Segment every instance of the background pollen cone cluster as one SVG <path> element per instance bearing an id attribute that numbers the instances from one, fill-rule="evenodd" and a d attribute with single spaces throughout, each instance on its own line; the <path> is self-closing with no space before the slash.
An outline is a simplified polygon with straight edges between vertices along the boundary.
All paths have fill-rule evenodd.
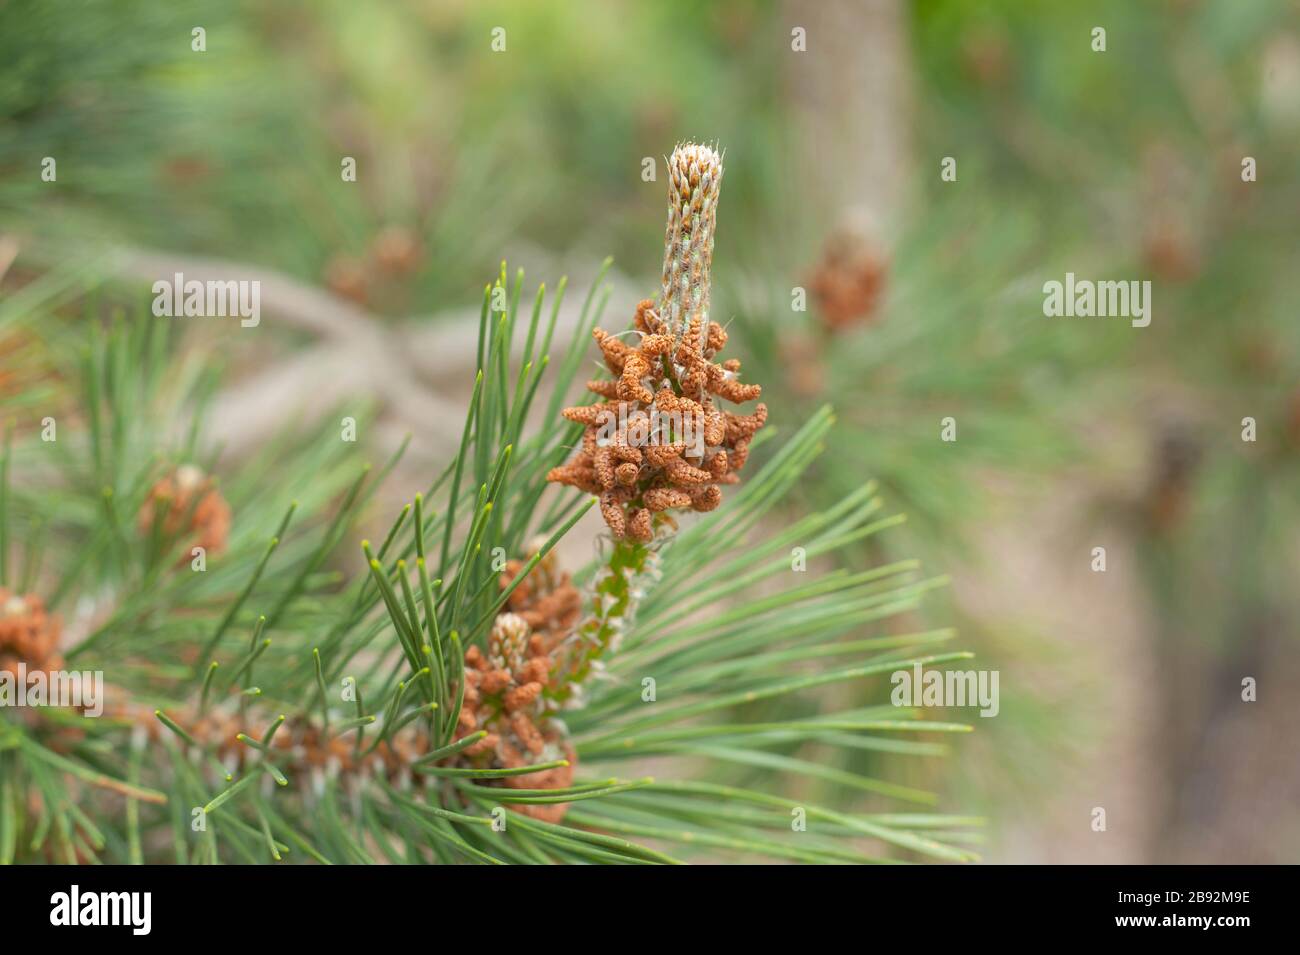
<path id="1" fill-rule="evenodd" d="M 680 145 L 669 160 L 670 186 L 662 288 L 658 305 L 648 299 L 638 303 L 632 333 L 638 340 L 635 346 L 599 328 L 592 331 L 613 379 L 588 382 L 588 389 L 606 401 L 563 409 L 565 418 L 585 425 L 581 448 L 572 461 L 551 471 L 547 479 L 599 495 L 602 515 L 615 537 L 647 542 L 653 537 L 653 515 L 671 509 L 713 510 L 721 501 L 720 485 L 736 482 L 754 432 L 766 422 L 767 408 L 761 402 L 749 416 L 717 409 L 715 398 L 738 404 L 759 398 L 761 387 L 739 381 L 740 362 L 734 359 L 714 361 L 728 339 L 724 328 L 709 319 L 710 269 L 722 168 L 719 153 L 706 146 Z"/>
<path id="2" fill-rule="evenodd" d="M 466 765 L 513 769 L 542 762 L 567 759 L 568 765 L 501 779 L 501 785 L 516 789 L 563 789 L 573 784 L 577 755 L 565 739 L 562 726 L 550 717 L 544 695 L 547 688 L 565 679 L 564 651 L 581 613 L 581 595 L 567 573 L 560 573 L 554 553 L 547 554 L 509 596 L 508 611 L 498 614 L 490 631 L 486 653 L 472 645 L 465 653 L 464 697 L 456 733 L 457 740 L 480 731 L 487 734 L 459 754 Z M 568 803 L 548 804 L 511 804 L 511 809 L 547 822 L 560 822 L 568 807 Z M 524 561 L 509 561 L 499 583 L 504 590 L 524 570 Z"/>
<path id="3" fill-rule="evenodd" d="M 25 664 L 27 672 L 60 670 L 64 662 L 57 651 L 60 635 L 60 622 L 58 617 L 47 614 L 44 604 L 39 596 L 32 594 L 22 595 L 0 587 L 0 670 L 7 670 L 16 678 L 19 674 L 19 663 Z"/>
<path id="4" fill-rule="evenodd" d="M 161 534 L 166 539 L 173 539 L 182 534 L 194 534 L 193 539 L 187 542 L 178 559 L 182 564 L 191 558 L 191 547 L 201 547 L 209 554 L 220 553 L 227 544 L 231 523 L 231 509 L 216 487 L 215 482 L 200 469 L 192 465 L 183 465 L 166 475 L 153 485 L 137 517 L 140 532 L 147 536 L 153 532 L 155 520 L 161 519 Z"/>

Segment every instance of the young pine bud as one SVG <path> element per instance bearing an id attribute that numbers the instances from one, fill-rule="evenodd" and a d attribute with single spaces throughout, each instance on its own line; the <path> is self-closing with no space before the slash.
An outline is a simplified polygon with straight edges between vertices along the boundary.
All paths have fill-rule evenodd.
<path id="1" fill-rule="evenodd" d="M 722 158 L 714 149 L 703 145 L 683 144 L 676 147 L 669 161 L 669 201 L 659 314 L 674 339 L 678 341 L 692 318 L 698 318 L 707 329 L 710 292 L 710 270 L 716 220 L 716 210 L 722 175 Z"/>

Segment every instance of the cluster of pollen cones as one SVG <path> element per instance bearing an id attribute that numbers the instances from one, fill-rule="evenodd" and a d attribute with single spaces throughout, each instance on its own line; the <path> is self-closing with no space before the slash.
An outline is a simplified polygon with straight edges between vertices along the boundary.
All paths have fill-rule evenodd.
<path id="1" fill-rule="evenodd" d="M 663 285 L 658 305 L 648 298 L 637 305 L 630 342 L 598 328 L 592 331 L 612 378 L 588 382 L 588 389 L 606 400 L 594 404 L 563 409 L 564 416 L 585 426 L 581 447 L 571 462 L 551 470 L 547 479 L 598 495 L 603 518 L 616 538 L 648 542 L 654 537 L 654 515 L 674 509 L 712 511 L 721 501 L 720 485 L 735 483 L 754 433 L 766 422 L 767 407 L 760 403 L 750 415 L 719 409 L 718 398 L 737 405 L 760 397 L 761 386 L 739 381 L 740 363 L 737 359 L 715 360 L 728 338 L 722 326 L 708 318 L 711 261 L 717 199 L 722 173 L 720 156 L 707 146 L 679 146 L 669 162 L 670 188 Z"/>
<path id="2" fill-rule="evenodd" d="M 490 631 L 486 652 L 471 646 L 465 654 L 465 693 L 456 733 L 457 740 L 481 731 L 487 734 L 460 753 L 465 765 L 514 769 L 532 764 L 565 760 L 567 765 L 516 776 L 503 777 L 503 785 L 517 789 L 559 789 L 572 785 L 577 758 L 558 720 L 551 716 L 545 690 L 565 681 L 567 644 L 581 615 L 581 595 L 566 573 L 559 572 L 554 554 L 550 552 L 537 565 L 510 595 L 507 611 L 498 615 Z M 559 822 L 568 804 L 515 805 L 516 810 L 544 821 Z M 523 561 L 511 561 L 501 578 L 502 588 L 514 581 L 523 568 Z"/>
<path id="3" fill-rule="evenodd" d="M 183 563 L 191 558 L 191 547 L 201 547 L 208 554 L 218 553 L 226 547 L 231 525 L 231 509 L 216 487 L 215 482 L 200 469 L 192 465 L 184 465 L 167 474 L 153 485 L 137 517 L 140 532 L 146 537 L 155 531 L 155 523 L 161 523 L 158 529 L 166 540 L 173 540 L 182 535 L 191 535 L 178 561 Z"/>
<path id="4" fill-rule="evenodd" d="M 33 594 L 22 595 L 0 587 L 0 670 L 7 670 L 16 678 L 19 674 L 19 663 L 24 664 L 28 673 L 38 670 L 50 671 L 61 669 L 63 662 L 57 650 L 60 636 L 60 622 L 57 616 L 48 614 L 40 597 Z"/>

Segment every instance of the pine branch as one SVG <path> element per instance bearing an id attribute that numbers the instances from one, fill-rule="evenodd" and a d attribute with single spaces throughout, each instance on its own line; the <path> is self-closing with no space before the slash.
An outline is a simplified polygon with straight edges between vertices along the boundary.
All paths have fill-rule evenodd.
<path id="1" fill-rule="evenodd" d="M 708 269 L 720 171 L 709 149 L 675 153 L 664 298 L 638 309 L 636 348 L 595 330 L 606 299 L 596 287 L 587 294 L 573 339 L 556 347 L 556 309 L 504 269 L 485 291 L 479 326 L 477 379 L 458 443 L 438 477 L 395 516 L 378 549 L 362 543 L 368 571 L 353 576 L 334 569 L 363 511 L 397 459 L 375 470 L 330 428 L 303 432 L 226 475 L 220 455 L 203 449 L 201 412 L 211 388 L 140 308 L 91 340 L 72 377 L 81 388 L 81 427 L 66 426 L 54 448 L 20 427 L 1 474 L 53 473 L 44 485 L 0 483 L 0 521 L 19 545 L 42 529 L 49 570 L 23 573 L 57 610 L 89 602 L 96 609 L 68 643 L 39 598 L 4 593 L 5 618 L 42 634 L 40 664 L 55 668 L 59 654 L 112 675 L 106 719 L 88 720 L 76 707 L 0 715 L 0 861 L 250 861 L 672 864 L 694 855 L 821 862 L 975 858 L 966 846 L 979 820 L 931 812 L 853 811 L 847 805 L 934 804 L 936 794 L 829 761 L 829 751 L 926 760 L 944 752 L 924 734 L 954 735 L 970 728 L 892 706 L 844 708 L 830 703 L 822 688 L 848 683 L 872 686 L 895 668 L 952 664 L 970 655 L 939 650 L 951 631 L 908 631 L 905 618 L 940 581 L 920 577 L 915 561 L 898 560 L 864 571 L 799 572 L 788 557 L 795 548 L 830 562 L 897 525 L 870 484 L 828 507 L 788 518 L 783 504 L 832 444 L 832 413 L 817 409 L 782 439 L 761 415 L 721 411 L 714 402 L 756 399 L 735 362 L 714 360 L 726 337 L 708 318 Z M 590 334 L 601 344 L 613 379 L 591 385 L 624 411 L 697 410 L 708 439 L 693 451 L 680 427 L 654 433 L 669 444 L 597 441 L 597 423 L 557 413 L 574 387 Z M 598 500 L 612 538 L 599 559 L 574 575 L 561 568 L 553 548 Z M 551 412 L 528 432 L 531 405 L 545 375 L 556 376 Z M 610 771 L 649 756 L 663 763 L 659 779 Z M 735 484 L 749 449 L 770 445 L 764 466 Z M 183 434 L 163 426 L 180 406 L 196 410 Z M 816 804 L 797 794 L 799 780 L 824 784 Z M 277 474 L 295 474 L 292 502 L 275 491 Z M 559 471 L 577 493 L 547 483 Z M 697 512 L 677 526 L 669 510 Z M 39 329 L 39 308 L 22 320 Z"/>

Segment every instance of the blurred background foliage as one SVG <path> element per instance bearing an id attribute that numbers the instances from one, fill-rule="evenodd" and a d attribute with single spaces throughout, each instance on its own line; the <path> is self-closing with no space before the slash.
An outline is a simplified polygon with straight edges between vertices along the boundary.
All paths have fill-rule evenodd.
<path id="1" fill-rule="evenodd" d="M 684 139 L 716 140 L 728 150 L 713 307 L 780 420 L 793 421 L 831 400 L 838 414 L 833 449 L 799 490 L 804 506 L 827 505 L 875 477 L 911 528 L 895 547 L 953 575 L 952 602 L 927 623 L 959 621 L 1002 675 L 1003 709 L 962 752 L 952 801 L 984 809 L 994 822 L 988 857 L 1000 861 L 1288 861 L 1300 846 L 1300 772 L 1286 727 L 1293 724 L 1300 534 L 1300 324 L 1295 321 L 1300 190 L 1300 10 L 1284 0 L 1173 0 L 1055 4 L 940 2 L 821 3 L 295 2 L 229 4 L 5 0 L 0 18 L 0 230 L 15 250 L 3 292 L 13 297 L 52 266 L 91 262 L 90 249 L 129 247 L 225 258 L 281 271 L 362 306 L 376 325 L 446 322 L 477 302 L 504 254 L 540 275 L 613 257 L 634 291 L 615 310 L 658 288 L 663 182 L 645 182 L 641 165 Z M 1153 323 L 1140 330 L 1121 320 L 1043 318 L 1041 285 L 1070 271 L 1082 277 L 1153 281 Z M 18 410 L 39 355 L 5 328 L 0 304 L 0 352 L 8 352 L 0 394 Z M 882 142 L 888 157 L 855 177 L 830 162 L 837 145 Z M 855 66 L 878 61 L 897 66 L 864 88 Z M 58 157 L 58 189 L 38 178 L 42 156 Z M 1091 832 L 1092 807 L 1108 807 L 1111 831 Z M 357 158 L 358 183 L 339 182 L 341 157 Z M 1260 680 L 1259 703 L 1239 702 L 1245 676 Z M 1090 571 L 1093 547 L 1107 546 L 1107 573 Z M 956 418 L 958 441 L 938 440 L 943 417 Z M 269 323 L 264 331 L 286 351 L 299 344 Z M 1242 182 L 1242 157 L 1255 157 L 1259 180 Z M 942 158 L 957 159 L 957 181 L 940 180 Z M 189 48 L 194 26 L 207 30 L 205 54 Z M 1242 418 L 1255 418 L 1259 440 L 1242 441 Z M 506 27 L 506 51 L 489 48 L 495 26 Z M 1107 51 L 1092 50 L 1095 26 L 1107 29 Z M 807 29 L 807 51 L 790 48 L 796 27 Z"/>

